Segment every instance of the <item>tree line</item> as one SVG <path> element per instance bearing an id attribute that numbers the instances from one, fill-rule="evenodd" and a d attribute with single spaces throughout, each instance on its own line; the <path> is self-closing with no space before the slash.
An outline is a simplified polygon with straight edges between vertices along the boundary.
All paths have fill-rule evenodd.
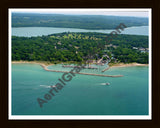
<path id="1" fill-rule="evenodd" d="M 28 37 L 20 37 L 12 36 L 12 60 L 16 60 L 39 61 L 49 61 L 54 63 L 59 62 L 65 62 L 69 61 L 82 62 L 86 61 L 90 59 L 95 60 L 97 60 L 103 57 L 103 55 L 109 55 L 113 62 L 114 61 L 115 61 L 127 63 L 133 62 L 144 63 L 148 63 L 148 54 L 147 52 L 143 53 L 141 51 L 133 49 L 133 47 L 139 47 L 148 48 L 148 36 L 123 35 L 119 35 L 115 38 L 109 43 L 105 42 L 105 37 L 109 34 L 95 33 L 76 33 L 64 32 L 66 33 L 61 33 L 49 35 L 48 36 Z M 108 45 L 113 44 L 110 46 Z"/>
<path id="2" fill-rule="evenodd" d="M 131 17 L 113 16 L 94 15 L 71 15 L 53 14 L 49 14 L 23 13 L 12 13 L 12 27 L 53 27 L 68 28 L 72 28 L 91 29 L 115 29 L 120 23 L 124 23 L 127 27 L 136 26 L 147 26 L 148 24 L 148 18 Z"/>

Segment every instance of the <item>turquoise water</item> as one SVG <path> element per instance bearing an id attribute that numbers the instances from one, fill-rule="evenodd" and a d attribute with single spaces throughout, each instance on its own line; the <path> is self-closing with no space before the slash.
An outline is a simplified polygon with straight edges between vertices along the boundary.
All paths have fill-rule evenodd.
<path id="1" fill-rule="evenodd" d="M 47 35 L 56 33 L 69 32 L 96 32 L 105 33 L 109 33 L 113 31 L 115 31 L 115 29 L 111 30 L 90 30 L 84 29 L 68 28 L 64 28 L 48 27 L 19 27 L 17 28 L 13 27 L 12 30 L 12 35 L 17 36 L 26 36 L 24 37 L 38 36 Z M 147 26 L 140 26 L 138 27 L 129 27 L 124 29 L 124 31 L 121 31 L 121 34 L 138 35 L 148 35 L 148 33 L 149 27 Z"/>
<path id="2" fill-rule="evenodd" d="M 106 64 L 102 66 L 93 64 L 92 64 L 90 66 L 98 68 L 96 69 L 84 69 L 80 71 L 83 73 L 89 73 L 100 74 L 104 74 L 106 73 L 101 71 L 108 67 L 108 65 Z M 61 66 L 63 65 L 59 64 L 56 64 L 58 65 L 54 65 L 48 66 L 48 69 L 55 70 L 59 69 L 57 70 L 61 71 L 69 71 L 73 69 L 74 68 L 65 68 Z M 73 65 L 72 63 L 71 65 Z"/>
<path id="3" fill-rule="evenodd" d="M 48 103 L 44 103 L 41 109 L 36 99 L 39 97 L 44 99 L 44 95 L 50 91 L 49 85 L 53 85 L 57 83 L 59 78 L 63 75 L 63 73 L 49 72 L 45 71 L 42 67 L 36 64 L 12 64 L 12 115 L 148 115 L 148 67 L 134 67 L 112 68 L 108 70 L 103 74 L 111 74 L 115 75 L 120 74 L 125 76 L 123 77 L 114 78 L 108 77 L 90 76 L 77 74 L 70 82 L 66 82 L 66 84 L 63 89 L 56 93 Z M 62 67 L 59 65 L 54 66 L 50 66 L 49 68 L 55 68 L 60 71 Z M 103 84 L 107 82 L 111 83 L 108 87 Z M 100 73 L 100 71 L 95 71 L 95 73 Z M 69 70 L 68 68 L 64 70 Z"/>

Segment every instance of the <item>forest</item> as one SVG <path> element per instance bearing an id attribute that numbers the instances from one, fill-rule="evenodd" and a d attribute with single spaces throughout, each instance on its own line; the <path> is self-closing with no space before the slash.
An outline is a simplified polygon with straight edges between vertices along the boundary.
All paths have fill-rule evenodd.
<path id="1" fill-rule="evenodd" d="M 51 27 L 70 28 L 91 29 L 97 29 L 95 30 L 102 29 L 114 29 L 121 23 L 125 24 L 127 27 L 138 26 L 148 26 L 148 18 L 133 17 L 117 16 L 113 16 L 95 15 L 72 15 L 54 14 L 47 14 L 29 13 L 12 13 L 12 27 Z"/>
<path id="2" fill-rule="evenodd" d="M 118 62 L 129 63 L 134 62 L 141 63 L 145 64 L 148 63 L 148 52 L 142 52 L 138 49 L 142 48 L 144 49 L 148 48 L 148 36 L 128 35 L 119 35 L 110 42 L 109 43 L 105 40 L 108 35 L 108 34 L 97 33 L 93 32 L 84 33 L 64 32 L 66 33 L 61 33 L 49 35 L 48 36 L 28 37 L 20 37 L 12 36 L 12 61 L 16 60 L 16 61 L 20 60 L 35 61 L 49 61 L 54 63 L 61 62 L 67 62 L 71 61 L 78 62 L 84 62 L 88 60 L 97 60 L 103 57 L 103 55 L 107 55 L 111 58 L 111 62 Z M 105 56 L 103 59 L 106 60 Z"/>

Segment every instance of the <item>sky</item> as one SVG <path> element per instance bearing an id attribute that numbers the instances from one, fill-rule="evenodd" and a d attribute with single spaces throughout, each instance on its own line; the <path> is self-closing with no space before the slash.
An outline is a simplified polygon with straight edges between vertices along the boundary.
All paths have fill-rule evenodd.
<path id="1" fill-rule="evenodd" d="M 126 16 L 143 17 L 149 17 L 149 10 L 151 9 L 63 9 L 65 8 L 61 9 L 46 9 L 42 8 L 44 9 L 10 9 L 12 13 L 13 12 L 28 13 L 38 13 L 53 14 L 57 14 L 74 15 L 104 15 L 121 16 Z"/>

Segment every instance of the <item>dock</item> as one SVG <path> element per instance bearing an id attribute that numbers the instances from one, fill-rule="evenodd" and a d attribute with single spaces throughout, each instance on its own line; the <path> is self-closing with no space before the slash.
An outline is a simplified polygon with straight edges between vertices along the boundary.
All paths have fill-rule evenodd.
<path id="1" fill-rule="evenodd" d="M 87 75 L 95 76 L 108 77 L 123 77 L 123 75 L 108 75 L 100 74 L 86 73 L 79 73 L 81 72 L 77 73 L 79 72 L 74 72 L 74 74 L 78 74 Z M 45 71 L 54 72 L 68 73 L 71 73 L 69 71 L 65 71 L 51 70 L 46 67 L 48 66 L 43 65 L 45 64 L 40 64 L 40 65 Z"/>
<path id="2" fill-rule="evenodd" d="M 68 65 L 62 65 L 62 67 L 67 68 L 80 68 L 82 66 L 78 66 Z M 89 69 L 99 69 L 97 67 L 89 66 L 85 66 L 82 68 Z"/>

